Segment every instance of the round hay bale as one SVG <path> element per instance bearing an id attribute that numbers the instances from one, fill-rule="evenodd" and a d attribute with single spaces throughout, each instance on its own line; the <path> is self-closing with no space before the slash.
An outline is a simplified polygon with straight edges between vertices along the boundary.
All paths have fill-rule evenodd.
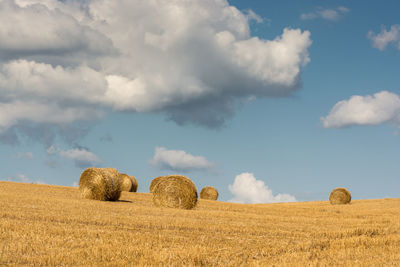
<path id="1" fill-rule="evenodd" d="M 217 200 L 219 195 L 217 189 L 213 187 L 209 186 L 207 186 L 203 188 L 200 193 L 200 198 L 203 199 L 213 200 Z"/>
<path id="2" fill-rule="evenodd" d="M 343 204 L 347 204 L 351 202 L 351 195 L 349 191 L 345 188 L 336 188 L 330 193 L 329 200 L 332 205 Z"/>
<path id="3" fill-rule="evenodd" d="M 133 176 L 129 176 L 132 182 L 132 187 L 130 192 L 137 192 L 138 187 L 138 183 L 137 179 Z"/>
<path id="4" fill-rule="evenodd" d="M 79 188 L 82 198 L 89 199 L 105 201 L 115 201 L 119 199 L 121 192 L 121 179 L 119 179 L 119 174 L 117 170 L 113 168 L 98 168 L 92 167 L 83 171 L 80 178 L 79 184 Z"/>
<path id="5" fill-rule="evenodd" d="M 153 191 L 155 187 L 161 179 L 165 177 L 166 176 L 160 176 L 155 178 L 151 181 L 149 189 L 150 193 L 153 193 Z"/>
<path id="6" fill-rule="evenodd" d="M 120 174 L 119 177 L 121 181 L 121 191 L 125 191 L 130 192 L 132 188 L 132 181 L 129 176 L 130 175 L 124 174 Z"/>
<path id="7" fill-rule="evenodd" d="M 197 190 L 193 182 L 188 178 L 184 176 L 178 175 L 172 175 L 168 176 L 165 176 L 159 180 L 157 184 L 153 187 L 153 201 L 154 205 L 160 207 L 164 207 L 186 209 L 192 209 L 196 206 L 197 202 Z"/>
<path id="8" fill-rule="evenodd" d="M 137 179 L 134 177 L 123 173 L 119 175 L 119 176 L 122 182 L 122 191 L 133 192 L 137 192 L 138 184 Z"/>

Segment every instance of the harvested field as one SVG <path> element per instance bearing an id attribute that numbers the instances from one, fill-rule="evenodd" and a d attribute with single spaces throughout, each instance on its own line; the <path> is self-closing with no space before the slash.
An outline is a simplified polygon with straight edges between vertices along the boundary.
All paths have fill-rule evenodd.
<path id="1" fill-rule="evenodd" d="M 331 205 L 329 201 L 294 203 L 247 205 L 200 199 L 194 210 L 185 210 L 153 207 L 151 194 L 122 192 L 118 202 L 105 202 L 80 199 L 78 188 L 6 182 L 0 182 L 0 266 L 128 266 L 143 265 L 212 266 L 219 265 L 236 266 L 241 265 L 256 266 L 277 265 L 296 266 L 311 265 L 356 266 L 395 266 L 400 264 L 400 199 L 354 200 L 348 205 Z"/>

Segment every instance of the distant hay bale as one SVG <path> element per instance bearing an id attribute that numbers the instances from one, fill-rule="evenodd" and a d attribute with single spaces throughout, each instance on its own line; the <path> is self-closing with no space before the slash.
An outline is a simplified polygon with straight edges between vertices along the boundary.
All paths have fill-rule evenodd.
<path id="1" fill-rule="evenodd" d="M 120 174 L 119 177 L 120 180 L 121 178 L 121 191 L 125 191 L 130 192 L 132 188 L 132 181 L 129 176 L 130 175 L 124 174 Z"/>
<path id="2" fill-rule="evenodd" d="M 133 192 L 137 192 L 138 184 L 137 179 L 134 177 L 123 173 L 119 175 L 119 176 L 121 180 L 122 186 L 122 191 Z"/>
<path id="3" fill-rule="evenodd" d="M 207 186 L 203 188 L 200 193 L 200 198 L 203 199 L 213 200 L 217 200 L 219 195 L 217 189 L 213 187 L 209 186 Z"/>
<path id="4" fill-rule="evenodd" d="M 155 206 L 161 207 L 165 207 L 185 209 L 192 209 L 196 206 L 197 202 L 197 190 L 193 182 L 188 178 L 184 176 L 178 175 L 172 175 L 168 176 L 164 176 L 158 180 L 157 184 L 153 187 L 153 202 Z"/>
<path id="5" fill-rule="evenodd" d="M 351 202 L 351 195 L 349 191 L 345 188 L 335 188 L 331 193 L 329 199 L 330 203 L 334 205 L 341 204 L 347 204 Z"/>
<path id="6" fill-rule="evenodd" d="M 137 192 L 138 188 L 138 182 L 137 180 L 134 176 L 130 176 L 130 177 L 132 181 L 132 187 L 130 192 Z"/>
<path id="7" fill-rule="evenodd" d="M 119 174 L 117 170 L 113 168 L 98 168 L 92 167 L 83 171 L 80 178 L 79 184 L 79 188 L 82 198 L 89 199 L 105 201 L 115 201 L 119 199 L 121 192 L 121 179 L 119 179 Z"/>
<path id="8" fill-rule="evenodd" d="M 180 177 L 184 180 L 190 184 L 195 188 L 197 188 L 196 187 L 192 181 L 188 178 L 184 176 L 180 175 L 168 175 L 166 176 L 160 176 L 155 178 L 151 181 L 149 189 L 150 193 L 153 193 L 153 191 L 155 187 L 162 179 L 174 177 Z"/>
<path id="9" fill-rule="evenodd" d="M 155 187 L 161 179 L 165 177 L 166 176 L 160 176 L 155 178 L 151 181 L 149 189 L 150 193 L 153 193 L 153 191 Z"/>

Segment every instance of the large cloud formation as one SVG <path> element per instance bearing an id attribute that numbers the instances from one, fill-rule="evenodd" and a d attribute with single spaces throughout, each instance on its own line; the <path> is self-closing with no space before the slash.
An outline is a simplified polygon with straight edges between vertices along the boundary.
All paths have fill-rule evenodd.
<path id="1" fill-rule="evenodd" d="M 235 112 L 236 107 L 251 98 L 286 96 L 301 86 L 301 67 L 309 63 L 308 48 L 311 44 L 310 32 L 297 29 L 284 28 L 281 35 L 272 40 L 264 40 L 250 35 L 249 20 L 256 18 L 243 13 L 224 0 L 170 1 L 156 0 L 152 1 L 130 0 L 64 0 L 0 0 L 0 135 L 10 143 L 15 142 L 16 132 L 22 132 L 21 125 L 43 125 L 54 131 L 64 133 L 63 128 L 78 122 L 90 122 L 100 118 L 108 111 L 141 112 L 160 112 L 179 124 L 192 123 L 210 127 L 218 127 Z"/>
<path id="2" fill-rule="evenodd" d="M 281 194 L 273 195 L 272 190 L 262 181 L 255 178 L 253 173 L 243 173 L 236 176 L 233 185 L 229 185 L 229 191 L 233 194 L 234 198 L 229 201 L 241 203 L 265 203 L 288 202 L 294 202 L 297 200 L 294 196 L 287 194 Z"/>
<path id="3" fill-rule="evenodd" d="M 382 91 L 373 95 L 361 96 L 357 95 L 351 96 L 349 100 L 343 100 L 336 103 L 327 116 L 321 118 L 324 128 L 340 128 L 358 125 L 368 125 L 391 124 L 400 127 L 400 96 L 396 94 L 386 91 Z"/>

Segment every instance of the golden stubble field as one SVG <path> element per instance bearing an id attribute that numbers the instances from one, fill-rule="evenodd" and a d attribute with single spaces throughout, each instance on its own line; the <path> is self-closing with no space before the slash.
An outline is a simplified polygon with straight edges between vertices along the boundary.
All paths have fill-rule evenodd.
<path id="1" fill-rule="evenodd" d="M 104 202 L 80 199 L 78 188 L 5 182 L 0 182 L 0 266 L 179 266 L 293 266 L 316 265 L 355 266 L 400 266 L 400 199 L 364 200 L 353 201 L 351 205 L 333 206 L 326 201 L 314 202 L 248 205 L 201 200 L 195 210 L 182 210 L 153 207 L 150 194 L 123 192 L 120 202 Z"/>

